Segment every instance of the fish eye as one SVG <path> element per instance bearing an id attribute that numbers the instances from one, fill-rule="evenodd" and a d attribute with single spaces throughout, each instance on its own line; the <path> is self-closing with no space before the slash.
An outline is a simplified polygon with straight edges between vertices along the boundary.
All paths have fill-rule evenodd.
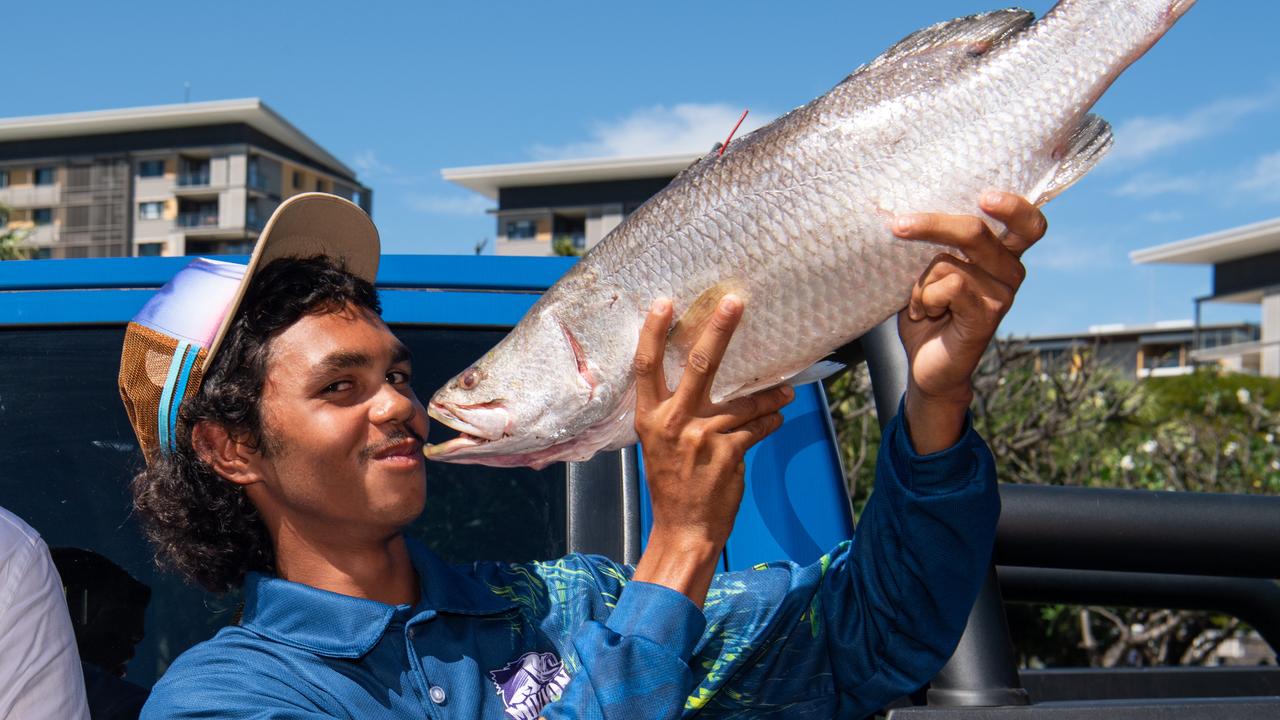
<path id="1" fill-rule="evenodd" d="M 481 373 L 477 368 L 473 367 L 465 371 L 461 376 L 459 380 L 460 386 L 465 390 L 470 390 L 475 388 L 478 384 L 481 378 Z"/>

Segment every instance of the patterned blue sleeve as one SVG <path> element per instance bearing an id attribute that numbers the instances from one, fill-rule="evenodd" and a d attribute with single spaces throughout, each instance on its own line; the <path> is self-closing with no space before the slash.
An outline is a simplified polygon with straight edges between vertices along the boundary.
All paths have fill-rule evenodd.
<path id="1" fill-rule="evenodd" d="M 877 465 L 877 487 L 861 516 L 855 537 L 808 567 L 783 562 L 716 576 L 702 614 L 679 592 L 626 579 L 631 569 L 591 557 L 589 575 L 616 579 L 611 589 L 595 583 L 595 592 L 617 593 L 606 609 L 560 627 L 572 631 L 571 647 L 564 648 L 576 672 L 559 701 L 545 707 L 546 720 L 574 718 L 760 718 L 863 718 L 896 697 L 914 691 L 936 674 L 955 647 L 990 560 L 999 506 L 991 454 L 971 427 L 954 447 L 925 457 L 914 453 L 901 419 L 886 427 Z"/>
<path id="2" fill-rule="evenodd" d="M 669 588 L 633 580 L 627 584 L 606 622 L 585 622 L 573 636 L 572 642 L 580 668 L 558 702 L 549 705 L 541 715 L 548 720 L 627 718 L 661 719 L 679 717 L 695 680 L 688 662 L 705 628 L 704 615 L 686 596 Z"/>
<path id="3" fill-rule="evenodd" d="M 703 717 L 760 717 L 776 711 L 790 718 L 863 718 L 892 700 L 919 688 L 938 672 L 955 649 L 990 560 L 999 508 L 993 460 L 984 442 L 969 426 L 956 446 L 924 457 L 914 452 L 900 414 L 884 433 L 876 469 L 876 488 L 860 517 L 854 537 L 808 568 L 779 562 L 716 577 L 705 608 L 709 628 L 692 661 L 701 680 L 685 707 Z"/>

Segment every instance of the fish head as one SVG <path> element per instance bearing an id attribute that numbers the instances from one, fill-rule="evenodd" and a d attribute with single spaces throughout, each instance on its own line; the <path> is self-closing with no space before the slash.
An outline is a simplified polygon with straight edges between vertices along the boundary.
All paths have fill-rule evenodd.
<path id="1" fill-rule="evenodd" d="M 573 439 L 592 424 L 597 380 L 573 329 L 550 308 L 536 308 L 504 340 L 436 392 L 428 405 L 429 416 L 462 434 L 458 438 L 426 448 L 427 457 L 440 461 L 506 466 L 526 465 L 538 468 L 560 460 L 580 459 Z"/>

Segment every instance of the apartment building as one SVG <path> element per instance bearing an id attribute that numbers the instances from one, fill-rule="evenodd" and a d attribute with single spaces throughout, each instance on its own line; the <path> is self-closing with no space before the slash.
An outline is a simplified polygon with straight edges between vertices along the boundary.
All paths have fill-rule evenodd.
<path id="1" fill-rule="evenodd" d="M 1256 352 L 1241 352 L 1241 348 L 1257 344 L 1260 332 L 1259 326 L 1251 323 L 1228 323 L 1198 324 L 1192 320 L 1172 320 L 1146 324 L 1105 324 L 1092 326 L 1082 333 L 1051 334 L 1004 338 L 1000 341 L 1023 345 L 1037 352 L 1037 365 L 1043 369 L 1078 363 L 1083 353 L 1092 353 L 1101 363 L 1122 371 L 1131 378 L 1161 377 L 1191 373 L 1197 365 L 1214 364 L 1226 371 L 1260 374 L 1261 366 Z"/>
<path id="2" fill-rule="evenodd" d="M 640 205 L 663 188 L 680 172 L 702 156 L 695 154 L 678 154 L 651 157 L 591 159 L 477 166 L 443 169 L 444 179 L 479 193 L 498 203 L 492 212 L 496 219 L 495 254 L 535 256 L 579 253 L 593 246 Z"/>
<path id="3" fill-rule="evenodd" d="M 1280 217 L 1153 247 L 1133 251 L 1129 256 L 1135 264 L 1187 264 L 1212 266 L 1212 292 L 1208 295 L 1194 299 L 1195 327 L 1199 327 L 1204 303 L 1222 303 L 1259 306 L 1261 319 L 1261 333 L 1226 347 L 1195 347 L 1192 358 L 1199 363 L 1221 363 L 1225 357 L 1242 356 L 1265 377 L 1280 377 Z"/>
<path id="4" fill-rule="evenodd" d="M 371 213 L 371 190 L 360 183 L 352 170 L 260 100 L 245 99 L 0 119 L 0 207 L 0 227 L 21 232 L 34 257 L 51 258 L 248 253 L 271 212 L 284 199 L 299 192 L 324 191 L 350 199 Z"/>

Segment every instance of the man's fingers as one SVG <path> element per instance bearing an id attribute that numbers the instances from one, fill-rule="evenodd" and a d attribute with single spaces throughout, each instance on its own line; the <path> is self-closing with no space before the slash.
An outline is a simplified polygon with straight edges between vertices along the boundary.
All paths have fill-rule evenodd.
<path id="1" fill-rule="evenodd" d="M 776 413 L 795 398 L 795 390 L 789 386 L 781 386 L 733 400 L 720 406 L 718 414 L 708 418 L 708 427 L 717 432 L 728 432 L 762 416 Z"/>
<path id="2" fill-rule="evenodd" d="M 983 194 L 979 201 L 982 210 L 1005 225 L 1009 231 L 1002 239 L 1003 244 L 1013 253 L 1019 257 L 1032 245 L 1044 236 L 1048 226 L 1047 219 L 1038 207 L 1033 205 L 1024 198 L 1015 194 L 992 191 Z"/>
<path id="3" fill-rule="evenodd" d="M 908 311 L 910 319 L 938 318 L 949 312 L 965 321 L 987 325 L 997 324 L 1011 305 L 1014 294 L 1012 289 L 980 268 L 942 255 L 914 288 Z"/>
<path id="4" fill-rule="evenodd" d="M 1025 277 L 1025 270 L 1018 258 L 991 231 L 984 221 L 975 216 L 934 213 L 898 216 L 894 221 L 893 230 L 896 235 L 905 239 L 930 241 L 960 249 L 968 259 L 1011 286 L 1017 287 Z"/>
<path id="5" fill-rule="evenodd" d="M 690 351 L 682 379 L 675 393 L 686 408 L 700 408 L 707 400 L 712 382 L 732 336 L 741 318 L 743 307 L 741 299 L 734 295 L 726 295 L 720 302 Z"/>
<path id="6" fill-rule="evenodd" d="M 745 452 L 753 446 L 778 429 L 783 423 L 783 418 L 781 414 L 776 412 L 761 416 L 742 425 L 731 432 L 725 434 L 730 440 L 735 451 L 740 454 Z"/>
<path id="7" fill-rule="evenodd" d="M 666 384 L 663 367 L 663 360 L 666 344 L 666 337 L 672 318 L 672 305 L 668 299 L 659 299 L 654 301 L 643 325 L 634 358 L 633 367 L 636 377 L 637 407 L 641 409 L 652 408 L 667 398 L 670 394 Z"/>

